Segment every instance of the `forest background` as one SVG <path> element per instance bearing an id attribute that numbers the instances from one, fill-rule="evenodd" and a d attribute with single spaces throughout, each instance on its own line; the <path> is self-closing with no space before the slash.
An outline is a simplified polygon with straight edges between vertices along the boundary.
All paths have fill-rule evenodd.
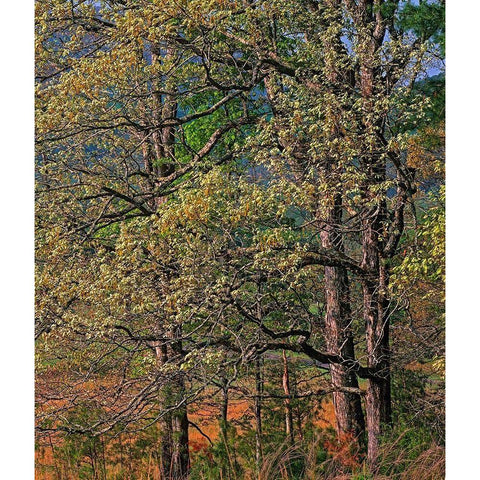
<path id="1" fill-rule="evenodd" d="M 3 64 L 10 65 L 7 85 L 2 87 L 2 94 L 10 99 L 2 130 L 8 145 L 5 155 L 6 171 L 3 177 L 2 199 L 5 204 L 3 238 L 10 242 L 2 247 L 2 264 L 8 266 L 2 278 L 8 280 L 2 290 L 6 307 L 3 315 L 6 330 L 3 336 L 4 345 L 2 363 L 7 394 L 3 396 L 2 412 L 15 412 L 9 426 L 8 447 L 2 448 L 2 453 L 14 462 L 12 466 L 3 465 L 2 470 L 8 468 L 17 473 L 17 478 L 28 478 L 32 471 L 33 453 L 32 391 L 33 385 L 33 338 L 31 325 L 24 319 L 32 319 L 33 263 L 32 222 L 33 210 L 33 165 L 25 160 L 33 157 L 32 104 L 25 100 L 31 90 L 34 66 L 17 68 L 20 57 L 23 65 L 28 57 L 33 64 L 30 25 L 24 20 L 30 13 L 15 5 L 15 11 L 5 13 L 4 18 L 21 18 L 22 29 L 4 28 L 2 45 L 9 45 Z M 476 297 L 475 266 L 476 238 L 475 228 L 477 183 L 474 145 L 477 133 L 474 113 L 477 109 L 475 62 L 475 53 L 472 48 L 475 29 L 476 7 L 468 5 L 468 16 L 460 6 L 453 5 L 447 12 L 449 25 L 448 70 L 448 157 L 449 224 L 448 243 L 449 283 L 447 308 L 449 361 L 448 394 L 449 416 L 449 448 L 452 455 L 451 466 L 455 473 L 452 477 L 475 473 L 475 453 L 468 450 L 476 444 L 468 438 L 468 429 L 477 432 L 479 428 L 471 428 L 474 422 L 475 398 L 467 367 L 474 365 L 475 340 L 478 332 L 473 308 Z M 26 387 L 17 388 L 19 378 L 25 378 Z M 471 271 L 473 275 L 470 281 L 465 270 Z M 18 457 L 31 459 L 30 465 Z M 454 452 L 457 445 L 460 452 Z M 11 455 L 13 449 L 17 454 Z"/>

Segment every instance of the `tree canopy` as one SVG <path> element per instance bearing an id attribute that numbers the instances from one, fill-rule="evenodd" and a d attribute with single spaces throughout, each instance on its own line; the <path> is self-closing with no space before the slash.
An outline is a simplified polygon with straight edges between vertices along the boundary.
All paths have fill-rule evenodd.
<path id="1" fill-rule="evenodd" d="M 76 438 L 104 439 L 155 431 L 158 479 L 245 478 L 249 465 L 229 456 L 247 441 L 243 459 L 253 458 L 257 476 L 268 470 L 268 440 L 283 430 L 265 423 L 267 402 L 285 411 L 287 439 L 314 443 L 301 410 L 293 427 L 294 409 L 313 399 L 332 399 L 337 443 L 355 449 L 354 464 L 381 474 L 383 447 L 413 425 L 425 433 L 430 423 L 436 448 L 443 442 L 443 300 L 444 266 L 443 108 L 444 2 L 383 0 L 157 1 L 89 1 L 39 0 L 36 4 L 36 246 L 37 254 L 36 305 L 38 434 L 41 441 L 64 432 L 63 445 Z M 221 426 L 223 451 L 222 470 L 207 478 L 200 459 L 193 460 L 189 429 L 195 428 L 212 441 L 191 418 L 208 401 L 222 403 Z M 233 397 L 252 407 L 251 438 L 232 432 L 228 412 Z M 96 443 L 88 444 L 93 478 L 109 478 L 107 469 L 94 463 Z M 283 379 L 274 390 L 277 365 Z M 326 475 L 326 462 L 316 469 Z M 308 478 L 299 472 L 287 478 Z"/>

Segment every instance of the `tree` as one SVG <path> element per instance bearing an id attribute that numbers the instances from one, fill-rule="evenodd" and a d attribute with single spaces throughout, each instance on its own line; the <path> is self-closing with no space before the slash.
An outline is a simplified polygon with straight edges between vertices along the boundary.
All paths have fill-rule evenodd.
<path id="1" fill-rule="evenodd" d="M 97 352 L 95 372 L 109 363 L 123 378 L 116 390 L 121 412 L 107 412 L 88 429 L 107 431 L 122 423 L 161 421 L 163 428 L 163 473 L 166 478 L 184 478 L 188 471 L 188 404 L 219 375 L 218 366 L 257 360 L 268 350 L 298 352 L 330 370 L 338 433 L 361 438 L 366 425 L 370 466 L 375 467 L 381 435 L 391 420 L 391 375 L 390 324 L 397 309 L 389 281 L 405 231 L 405 211 L 416 190 L 416 174 L 405 153 L 412 145 L 409 133 L 429 102 L 414 89 L 435 47 L 428 39 L 441 39 L 441 6 L 434 4 L 371 0 L 286 1 L 260 2 L 157 2 L 127 1 L 70 3 L 48 0 L 37 3 L 37 180 L 39 335 L 58 339 L 68 349 Z M 424 24 L 425 12 L 437 11 L 434 28 Z M 369 381 L 366 392 L 359 389 L 359 378 Z"/>
<path id="2" fill-rule="evenodd" d="M 54 199 L 60 203 L 60 211 L 51 216 L 42 210 L 40 229 L 67 236 L 74 242 L 90 243 L 98 256 L 100 246 L 111 249 L 118 235 L 117 224 L 153 214 L 184 178 L 194 178 L 199 168 L 206 169 L 229 158 L 235 137 L 234 130 L 251 121 L 250 113 L 238 107 L 242 90 L 223 92 L 205 82 L 205 68 L 189 60 L 192 52 L 186 52 L 157 32 L 158 26 L 151 26 L 151 9 L 132 4 L 132 11 L 122 2 L 81 2 L 75 6 L 64 2 L 49 1 L 37 3 L 38 82 L 37 99 L 37 132 L 39 184 L 39 210 Z M 176 397 L 184 392 L 183 377 L 179 373 L 163 390 L 161 402 L 167 405 L 180 402 L 176 410 L 163 416 L 164 443 L 163 452 L 164 474 L 175 478 L 185 476 L 188 468 L 188 421 L 184 404 Z M 157 335 L 166 335 L 171 341 L 154 346 L 159 364 L 163 364 L 182 352 L 180 325 L 166 330 L 159 317 L 152 326 Z M 169 22 L 168 36 L 175 36 L 171 15 L 175 11 L 167 8 L 160 12 L 159 22 Z M 40 330 L 50 329 L 56 319 L 43 314 Z M 77 295 L 72 291 L 68 306 L 76 311 Z M 87 265 L 92 256 L 84 251 L 77 253 Z M 202 78 L 192 81 L 199 69 Z M 215 149 L 208 162 L 202 160 Z"/>

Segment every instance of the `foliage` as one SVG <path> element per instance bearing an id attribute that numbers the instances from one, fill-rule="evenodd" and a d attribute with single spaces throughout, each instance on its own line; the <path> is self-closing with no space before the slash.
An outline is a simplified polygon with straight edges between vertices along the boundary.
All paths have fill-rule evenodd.
<path id="1" fill-rule="evenodd" d="M 129 438 L 129 479 L 144 473 L 146 452 L 160 476 L 202 478 L 242 478 L 255 475 L 266 478 L 312 478 L 343 473 L 365 477 L 379 465 L 382 454 L 388 466 L 396 461 L 381 450 L 381 442 L 421 459 L 426 443 L 405 432 L 412 422 L 420 432 L 430 417 L 417 414 L 434 390 L 428 382 L 442 368 L 444 256 L 443 77 L 424 78 L 430 67 L 442 68 L 444 3 L 345 0 L 229 2 L 223 0 L 66 2 L 62 0 L 41 0 L 36 3 L 36 142 L 37 302 L 36 306 L 38 438 L 62 434 L 65 457 L 91 458 L 91 465 L 77 475 L 107 476 L 106 467 L 96 465 L 97 454 L 105 457 L 118 436 Z M 223 418 L 210 447 L 188 458 L 189 419 L 199 405 L 226 410 L 231 397 L 248 405 L 249 413 L 235 424 Z M 337 433 L 317 428 L 320 398 L 334 396 Z M 294 446 L 287 441 L 284 429 L 288 411 L 295 413 Z M 291 381 L 280 368 L 279 352 L 291 352 Z M 363 428 L 367 415 L 367 449 L 352 431 Z M 393 476 L 408 471 L 410 458 L 387 471 Z M 432 372 L 409 374 L 419 363 L 432 366 Z M 391 406 L 400 431 L 389 427 Z M 412 356 L 408 346 L 413 340 L 417 348 Z M 358 406 L 354 420 L 351 405 Z"/>

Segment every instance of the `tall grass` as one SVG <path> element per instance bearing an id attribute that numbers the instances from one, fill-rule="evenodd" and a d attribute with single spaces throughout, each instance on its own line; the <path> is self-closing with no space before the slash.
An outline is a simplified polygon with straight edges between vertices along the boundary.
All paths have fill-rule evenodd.
<path id="1" fill-rule="evenodd" d="M 189 480 L 443 480 L 445 476 L 445 448 L 418 434 L 417 430 L 405 430 L 392 439 L 385 439 L 381 448 L 378 465 L 375 473 L 370 472 L 359 452 L 344 439 L 340 442 L 330 430 L 317 430 L 307 438 L 292 445 L 286 441 L 268 444 L 259 469 L 255 463 L 252 446 L 252 437 L 237 436 L 232 432 L 228 442 L 222 442 L 221 438 L 212 446 L 197 452 L 192 458 L 192 473 Z M 104 463 L 104 468 L 97 468 L 92 459 L 85 455 L 86 444 L 80 444 L 76 438 L 75 453 L 71 452 L 72 441 L 56 446 L 53 461 L 48 468 L 38 468 L 36 478 L 47 480 L 74 480 L 78 479 L 119 480 L 163 480 L 158 468 L 155 442 L 147 445 L 144 438 L 141 449 L 136 449 L 138 441 L 122 442 L 123 453 L 119 456 L 113 445 L 108 446 L 100 457 Z"/>
<path id="2" fill-rule="evenodd" d="M 364 462 L 353 463 L 338 455 L 330 455 L 326 458 L 321 436 L 317 440 L 309 445 L 281 445 L 264 458 L 264 462 L 257 477 L 252 468 L 244 478 L 263 480 L 405 480 L 441 480 L 445 478 L 445 452 L 444 447 L 432 443 L 417 446 L 412 455 L 412 450 L 406 449 L 400 438 L 384 444 L 381 450 L 377 469 L 375 474 L 371 473 Z"/>

